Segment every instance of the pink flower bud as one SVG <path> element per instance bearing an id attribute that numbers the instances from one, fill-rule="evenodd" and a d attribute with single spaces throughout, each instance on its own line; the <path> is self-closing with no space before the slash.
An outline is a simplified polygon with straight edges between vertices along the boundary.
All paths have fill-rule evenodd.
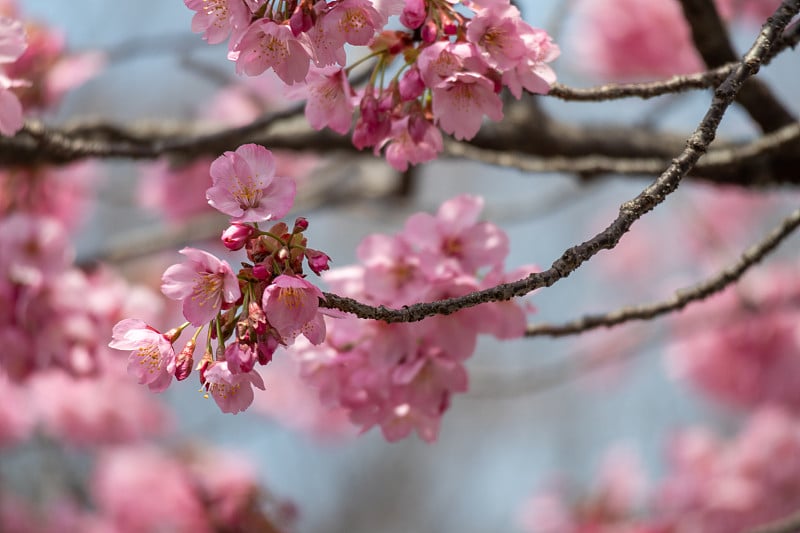
<path id="1" fill-rule="evenodd" d="M 425 21 L 427 15 L 426 4 L 425 0 L 406 0 L 404 9 L 400 17 L 400 22 L 407 27 L 411 29 L 415 29 L 421 26 Z"/>
<path id="2" fill-rule="evenodd" d="M 178 356 L 176 362 L 175 376 L 178 381 L 186 379 L 191 373 L 193 365 L 193 354 L 196 347 L 196 342 L 194 339 L 190 339 Z"/>
<path id="3" fill-rule="evenodd" d="M 239 250 L 244 247 L 248 240 L 255 233 L 255 228 L 247 224 L 237 223 L 232 223 L 222 234 L 221 238 L 223 243 L 226 248 L 232 251 Z"/>
<path id="4" fill-rule="evenodd" d="M 408 70 L 401 78 L 398 85 L 400 95 L 403 101 L 411 101 L 416 99 L 423 94 L 425 87 L 418 68 L 415 67 Z"/>
<path id="5" fill-rule="evenodd" d="M 257 279 L 262 281 L 267 279 L 270 275 L 270 270 L 263 264 L 259 263 L 254 266 L 252 270 L 253 276 Z"/>
<path id="6" fill-rule="evenodd" d="M 295 221 L 293 230 L 292 232 L 293 234 L 300 233 L 308 229 L 309 224 L 306 218 L 302 217 L 298 217 Z"/>
<path id="7" fill-rule="evenodd" d="M 256 302 L 250 302 L 248 306 L 248 318 L 249 324 L 255 331 L 257 335 L 264 334 L 267 330 L 266 316 L 260 305 Z"/>
<path id="8" fill-rule="evenodd" d="M 325 253 L 313 249 L 307 248 L 305 253 L 309 266 L 313 272 L 319 275 L 321 272 L 329 269 L 330 257 Z"/>
<path id="9" fill-rule="evenodd" d="M 433 20 L 428 20 L 423 26 L 421 31 L 421 35 L 422 39 L 425 43 L 430 44 L 434 43 L 438 38 L 438 28 L 436 24 Z"/>
<path id="10" fill-rule="evenodd" d="M 315 23 L 310 13 L 303 9 L 303 5 L 301 3 L 295 10 L 289 20 L 289 26 L 294 36 L 296 37 L 301 33 L 309 31 Z"/>

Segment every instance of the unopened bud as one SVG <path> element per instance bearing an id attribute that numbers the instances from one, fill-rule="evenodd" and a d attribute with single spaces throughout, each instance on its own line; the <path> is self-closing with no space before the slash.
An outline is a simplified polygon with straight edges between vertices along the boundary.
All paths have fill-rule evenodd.
<path id="1" fill-rule="evenodd" d="M 307 259 L 309 267 L 312 271 L 318 275 L 323 271 L 328 270 L 329 268 L 330 257 L 326 254 L 320 251 L 309 248 L 305 249 L 305 255 Z"/>
<path id="2" fill-rule="evenodd" d="M 166 340 L 172 344 L 179 338 L 184 328 L 172 328 L 163 334 L 163 336 Z"/>
<path id="3" fill-rule="evenodd" d="M 300 233 L 308 229 L 309 224 L 306 218 L 302 217 L 298 217 L 295 221 L 293 230 L 292 232 L 293 234 Z"/>
<path id="4" fill-rule="evenodd" d="M 196 347 L 196 342 L 194 339 L 190 339 L 177 357 L 176 362 L 175 376 L 178 381 L 186 379 L 191 374 L 193 363 L 193 354 Z"/>
<path id="5" fill-rule="evenodd" d="M 257 279 L 261 281 L 265 280 L 270 276 L 270 271 L 264 264 L 261 263 L 254 265 L 252 270 L 253 276 Z"/>
<path id="6" fill-rule="evenodd" d="M 246 224 L 238 223 L 234 223 L 222 233 L 221 239 L 225 247 L 230 250 L 234 251 L 242 249 L 255 231 L 254 227 Z"/>
<path id="7" fill-rule="evenodd" d="M 421 36 L 423 41 L 428 44 L 431 44 L 437 41 L 438 37 L 438 28 L 436 24 L 433 20 L 429 19 L 422 27 L 421 32 Z"/>

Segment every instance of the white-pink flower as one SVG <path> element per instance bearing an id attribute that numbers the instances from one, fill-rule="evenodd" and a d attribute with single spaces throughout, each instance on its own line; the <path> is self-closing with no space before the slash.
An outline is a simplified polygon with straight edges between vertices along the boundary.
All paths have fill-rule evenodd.
<path id="1" fill-rule="evenodd" d="M 443 81 L 433 88 L 432 111 L 442 130 L 453 135 L 457 140 L 470 139 L 478 133 L 484 115 L 496 121 L 503 119 L 502 102 L 495 88 L 495 84 L 486 77 L 478 74 L 466 72 L 458 72 Z"/>
<path id="2" fill-rule="evenodd" d="M 192 31 L 196 33 L 203 33 L 203 38 L 210 44 L 217 44 L 223 42 L 233 31 L 235 40 L 238 33 L 244 31 L 249 23 L 252 15 L 248 6 L 244 4 L 242 0 L 184 0 L 185 5 L 190 9 L 196 12 L 192 20 Z"/>
<path id="3" fill-rule="evenodd" d="M 320 289 L 304 279 L 295 276 L 281 275 L 276 278 L 264 292 L 263 301 L 263 306 L 267 319 L 285 341 L 291 341 L 301 333 L 305 335 L 313 344 L 320 344 L 325 338 L 325 323 L 319 311 L 319 300 L 323 295 Z"/>
<path id="4" fill-rule="evenodd" d="M 262 146 L 254 144 L 246 144 L 237 148 L 235 152 L 226 152 L 212 163 L 210 169 L 213 185 L 205 193 L 210 205 L 223 213 L 230 215 L 232 222 L 257 222 L 280 218 L 287 214 L 291 208 L 296 194 L 296 183 L 289 177 L 275 176 L 275 161 L 271 152 Z"/>
<path id="5" fill-rule="evenodd" d="M 111 340 L 109 347 L 121 350 L 131 350 L 128 366 L 128 372 L 137 378 L 140 384 L 147 384 L 149 388 L 155 392 L 160 392 L 164 390 L 170 385 L 175 369 L 175 355 L 171 342 L 162 334 L 138 319 L 126 319 L 119 322 L 114 326 Z"/>
<path id="6" fill-rule="evenodd" d="M 268 19 L 260 19 L 250 25 L 228 57 L 236 61 L 237 73 L 252 76 L 258 76 L 271 67 L 281 80 L 288 85 L 303 81 L 306 77 L 313 52 L 306 34 L 294 35 L 288 25 L 277 24 L 273 21 Z"/>
<path id="7" fill-rule="evenodd" d="M 161 290 L 169 298 L 183 302 L 183 316 L 195 326 L 201 326 L 211 321 L 222 307 L 223 303 L 235 303 L 241 295 L 238 280 L 228 263 L 207 252 L 192 248 L 185 248 L 179 251 L 188 258 L 186 262 L 170 266 L 163 274 Z"/>

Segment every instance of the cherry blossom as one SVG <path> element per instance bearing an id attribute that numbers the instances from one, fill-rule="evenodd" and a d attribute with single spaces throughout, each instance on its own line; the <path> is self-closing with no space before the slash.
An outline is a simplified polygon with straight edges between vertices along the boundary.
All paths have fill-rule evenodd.
<path id="1" fill-rule="evenodd" d="M 264 293 L 263 306 L 268 321 L 274 327 L 285 342 L 293 340 L 300 332 L 315 344 L 319 344 L 325 338 L 325 324 L 319 312 L 319 299 L 323 298 L 323 294 L 316 286 L 301 278 L 293 276 L 283 275 L 277 277 Z"/>
<path id="2" fill-rule="evenodd" d="M 182 301 L 184 317 L 195 326 L 201 326 L 211 321 L 224 305 L 236 302 L 241 296 L 238 280 L 228 263 L 205 251 L 192 248 L 184 248 L 179 252 L 187 257 L 187 261 L 170 267 L 163 273 L 161 289 L 163 293 L 171 299 Z"/>
<path id="3" fill-rule="evenodd" d="M 222 412 L 236 414 L 245 410 L 252 404 L 254 397 L 252 386 L 264 390 L 265 388 L 262 377 L 256 371 L 233 373 L 226 361 L 213 363 L 205 371 L 204 375 L 206 388 L 217 404 Z"/>
<path id="4" fill-rule="evenodd" d="M 150 389 L 155 392 L 160 392 L 164 390 L 170 385 L 175 369 L 175 355 L 171 340 L 142 321 L 137 319 L 124 319 L 115 325 L 109 347 L 121 350 L 131 350 L 128 366 L 128 372 L 138 379 L 139 384 L 147 384 Z"/>
<path id="5" fill-rule="evenodd" d="M 290 209 L 296 193 L 296 183 L 289 177 L 275 176 L 275 162 L 271 152 L 262 146 L 254 144 L 241 145 L 235 152 L 226 152 L 212 163 L 210 169 L 213 185 L 206 194 L 209 204 L 220 211 L 231 216 L 231 222 L 257 222 L 279 218 L 285 215 Z"/>

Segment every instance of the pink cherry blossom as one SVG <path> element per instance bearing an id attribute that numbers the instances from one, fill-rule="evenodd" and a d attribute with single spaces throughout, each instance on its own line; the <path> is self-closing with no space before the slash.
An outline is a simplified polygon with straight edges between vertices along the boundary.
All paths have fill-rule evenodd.
<path id="1" fill-rule="evenodd" d="M 493 224 L 485 222 L 479 223 L 478 218 L 484 202 L 479 196 L 461 195 L 443 203 L 440 207 L 435 217 L 426 213 L 418 213 L 408 218 L 402 235 L 405 239 L 426 251 L 440 257 L 449 258 L 462 270 L 470 273 L 483 266 L 492 266 L 501 265 L 508 254 L 509 247 L 508 238 L 502 230 Z M 441 264 L 426 263 L 434 269 L 439 268 Z"/>
<path id="2" fill-rule="evenodd" d="M 258 76 L 271 67 L 281 80 L 288 85 L 303 81 L 306 77 L 312 55 L 312 48 L 305 33 L 295 36 L 287 25 L 276 24 L 273 20 L 261 19 L 252 23 L 235 46 L 234 50 L 230 57 L 235 58 L 237 71 L 251 76 Z"/>
<path id="3" fill-rule="evenodd" d="M 328 34 L 335 34 L 351 45 L 361 46 L 370 44 L 377 30 L 385 26 L 386 20 L 375 8 L 370 0 L 342 0 L 333 4 L 332 8 L 321 18 L 321 23 Z"/>
<path id="4" fill-rule="evenodd" d="M 212 363 L 205 371 L 204 375 L 206 388 L 217 404 L 222 412 L 234 414 L 244 411 L 252 404 L 254 397 L 253 386 L 262 390 L 266 389 L 259 373 L 255 371 L 240 373 L 233 373 L 229 367 L 226 361 Z"/>
<path id="5" fill-rule="evenodd" d="M 557 58 L 561 51 L 552 41 L 549 35 L 544 31 L 531 28 L 521 35 L 526 47 L 526 52 L 512 68 L 503 72 L 502 81 L 517 99 L 521 98 L 523 88 L 532 93 L 541 94 L 546 94 L 556 80 L 556 76 L 551 67 L 547 64 Z"/>
<path id="6" fill-rule="evenodd" d="M 459 72 L 445 79 L 433 88 L 432 110 L 435 118 L 442 129 L 459 140 L 473 138 L 479 131 L 484 115 L 497 122 L 503 118 L 502 103 L 496 90 L 495 83 L 481 75 L 465 72 Z"/>
<path id="7" fill-rule="evenodd" d="M 467 23 L 467 39 L 478 47 L 487 63 L 494 68 L 505 70 L 514 66 L 526 52 L 526 45 L 522 38 L 520 30 L 522 23 L 519 10 L 513 6 L 509 5 L 505 8 L 481 9 L 477 11 L 475 16 Z"/>
<path id="8" fill-rule="evenodd" d="M 190 9 L 196 12 L 192 20 L 192 31 L 196 33 L 203 33 L 203 38 L 210 44 L 217 44 L 223 42 L 233 32 L 232 40 L 236 40 L 238 36 L 248 25 L 252 15 L 247 5 L 241 0 L 184 0 L 185 5 Z"/>
<path id="9" fill-rule="evenodd" d="M 279 275 L 265 290 L 263 300 L 263 307 L 268 321 L 285 341 L 290 341 L 301 333 L 315 344 L 321 343 L 325 337 L 325 323 L 319 311 L 319 300 L 323 295 L 320 289 L 304 279 L 295 276 L 285 275 Z"/>
<path id="10" fill-rule="evenodd" d="M 350 86 L 344 69 L 335 67 L 327 67 L 322 69 L 312 68 L 307 77 L 305 86 L 297 85 L 297 89 L 291 88 L 288 94 L 292 96 L 306 98 L 305 113 L 307 120 L 312 127 L 318 130 L 328 127 L 338 133 L 344 134 L 348 132 L 352 124 L 353 112 L 355 108 L 354 93 Z"/>
<path id="11" fill-rule="evenodd" d="M 150 389 L 155 392 L 160 392 L 166 389 L 171 383 L 175 369 L 175 354 L 171 343 L 164 335 L 150 327 L 143 321 L 135 319 L 124 319 L 114 326 L 111 340 L 109 347 L 120 350 L 131 350 L 128 366 L 128 372 L 138 379 L 139 384 L 147 384 Z"/>
<path id="12" fill-rule="evenodd" d="M 394 168 L 400 171 L 407 170 L 409 163 L 416 164 L 434 160 L 443 149 L 443 141 L 441 133 L 431 122 L 420 115 L 414 114 L 393 122 L 391 138 L 387 139 L 386 158 L 388 163 Z"/>
<path id="13" fill-rule="evenodd" d="M 231 216 L 231 222 L 259 222 L 283 217 L 291 209 L 296 192 L 296 184 L 291 178 L 275 176 L 275 162 L 272 153 L 262 146 L 254 144 L 241 145 L 235 152 L 226 152 L 212 163 L 210 170 L 213 184 L 206 193 L 209 204 L 220 211 Z"/>
<path id="14" fill-rule="evenodd" d="M 183 313 L 185 318 L 195 326 L 201 326 L 211 321 L 222 308 L 223 303 L 230 304 L 236 302 L 241 296 L 238 279 L 227 262 L 219 259 L 207 252 L 192 248 L 185 248 L 179 251 L 188 258 L 186 262 L 170 266 L 163 274 L 161 290 L 169 298 L 183 302 Z"/>

